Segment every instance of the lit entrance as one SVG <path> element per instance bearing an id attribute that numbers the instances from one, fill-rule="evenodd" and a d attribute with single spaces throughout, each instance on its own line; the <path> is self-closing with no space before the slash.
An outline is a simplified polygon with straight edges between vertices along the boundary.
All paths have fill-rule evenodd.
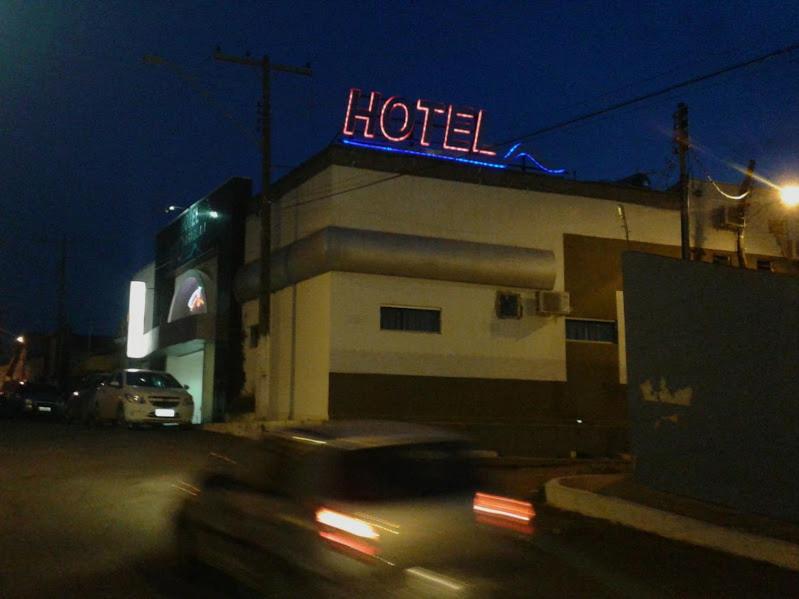
<path id="1" fill-rule="evenodd" d="M 198 424 L 202 422 L 203 408 L 203 391 L 204 365 L 205 349 L 182 355 L 168 355 L 166 358 L 166 370 L 178 379 L 177 380 L 184 385 L 189 385 L 189 390 L 194 400 L 194 413 L 192 422 Z"/>

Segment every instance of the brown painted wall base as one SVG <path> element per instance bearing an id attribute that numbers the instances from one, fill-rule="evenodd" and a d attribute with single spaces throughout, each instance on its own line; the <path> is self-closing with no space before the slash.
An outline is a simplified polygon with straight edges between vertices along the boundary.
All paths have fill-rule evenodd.
<path id="1" fill-rule="evenodd" d="M 628 425 L 610 425 L 567 424 L 561 425 L 530 423 L 462 423 L 442 422 L 433 424 L 459 431 L 469 436 L 482 448 L 496 451 L 503 456 L 564 457 L 617 457 L 621 453 L 629 453 Z"/>
<path id="2" fill-rule="evenodd" d="M 389 419 L 431 423 L 456 429 L 473 437 L 481 447 L 497 451 L 503 455 L 554 457 L 567 457 L 573 452 L 586 456 L 614 456 L 628 449 L 627 427 L 623 420 L 599 422 L 583 416 L 584 424 L 576 424 L 575 415 L 581 403 L 569 399 L 567 385 L 561 382 L 387 375 L 373 374 L 330 373 L 329 415 L 331 419 L 364 418 Z"/>
<path id="3" fill-rule="evenodd" d="M 416 421 L 448 421 L 463 422 L 486 421 L 538 421 L 559 422 L 570 416 L 565 400 L 565 383 L 545 381 L 392 375 L 373 374 L 329 373 L 329 414 L 331 418 L 391 418 Z"/>

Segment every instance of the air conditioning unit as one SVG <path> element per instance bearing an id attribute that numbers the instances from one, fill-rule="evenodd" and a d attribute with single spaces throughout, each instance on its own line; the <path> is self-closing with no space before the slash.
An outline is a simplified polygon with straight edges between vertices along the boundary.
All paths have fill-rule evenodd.
<path id="1" fill-rule="evenodd" d="M 497 317 L 501 319 L 521 319 L 523 315 L 523 307 L 521 295 L 517 293 L 502 292 L 498 292 L 495 306 Z"/>
<path id="2" fill-rule="evenodd" d="M 566 315 L 571 312 L 570 303 L 570 296 L 568 292 L 544 291 L 538 291 L 537 313 L 543 315 Z"/>
<path id="3" fill-rule="evenodd" d="M 739 205 L 721 206 L 720 211 L 719 225 L 724 228 L 733 229 L 737 229 L 745 225 L 744 217 L 745 212 Z"/>

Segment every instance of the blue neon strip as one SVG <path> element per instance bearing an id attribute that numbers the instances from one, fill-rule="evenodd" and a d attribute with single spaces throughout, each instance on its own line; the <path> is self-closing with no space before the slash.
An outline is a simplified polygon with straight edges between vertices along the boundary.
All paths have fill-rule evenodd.
<path id="1" fill-rule="evenodd" d="M 507 169 L 508 165 L 451 156 L 434 154 L 411 150 L 361 142 L 345 139 L 341 139 L 343 144 L 383 151 L 431 158 L 465 164 L 488 167 L 498 169 Z"/>
<path id="2" fill-rule="evenodd" d="M 503 158 L 506 159 L 520 146 L 521 146 L 521 143 L 517 143 L 511 147 L 506 153 Z"/>
<path id="3" fill-rule="evenodd" d="M 536 167 L 545 172 L 549 174 L 564 174 L 566 171 L 566 169 L 550 169 L 544 166 L 531 155 L 526 152 L 522 152 L 513 158 L 520 158 L 525 157 L 529 159 Z"/>

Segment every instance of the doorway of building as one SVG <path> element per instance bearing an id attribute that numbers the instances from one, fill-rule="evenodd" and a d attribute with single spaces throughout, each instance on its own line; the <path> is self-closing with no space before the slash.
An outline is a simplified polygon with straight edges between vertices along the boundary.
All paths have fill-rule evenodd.
<path id="1" fill-rule="evenodd" d="M 204 350 L 200 350 L 184 355 L 167 355 L 166 366 L 167 371 L 177 378 L 181 384 L 189 385 L 189 389 L 194 401 L 194 413 L 192 422 L 198 424 L 202 422 L 203 406 Z"/>

